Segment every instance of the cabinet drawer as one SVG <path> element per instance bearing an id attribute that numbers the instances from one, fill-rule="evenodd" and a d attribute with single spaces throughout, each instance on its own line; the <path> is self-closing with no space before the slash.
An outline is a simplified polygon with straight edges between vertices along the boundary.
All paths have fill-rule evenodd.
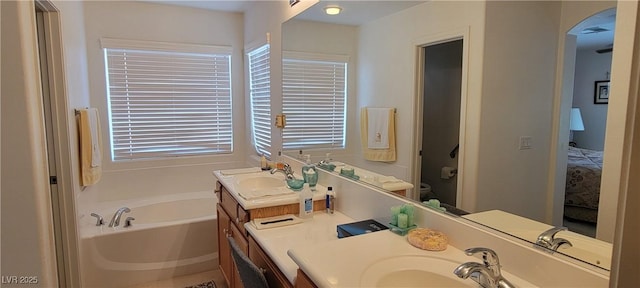
<path id="1" fill-rule="evenodd" d="M 244 224 L 248 222 L 250 217 L 250 216 L 249 212 L 245 210 L 239 205 L 237 205 L 237 216 L 234 220 L 240 232 L 241 234 L 242 232 L 243 237 L 247 237 L 247 233 Z"/>
<path id="2" fill-rule="evenodd" d="M 229 216 L 232 222 L 234 222 L 238 215 L 237 214 L 238 206 L 239 206 L 237 202 L 230 193 L 223 185 L 221 188 L 221 195 L 220 203 Z"/>
<path id="3" fill-rule="evenodd" d="M 221 185 L 220 192 L 221 197 L 220 204 L 228 214 L 231 220 L 238 229 L 240 234 L 246 237 L 246 231 L 244 227 L 244 224 L 249 221 L 249 213 L 241 207 L 235 199 L 225 187 Z"/>
<path id="4" fill-rule="evenodd" d="M 265 276 L 270 287 L 280 287 L 293 288 L 292 284 L 289 281 L 286 277 L 278 268 L 275 264 L 266 254 L 258 244 L 252 237 L 249 237 L 249 256 L 252 262 L 257 266 L 265 270 Z"/>

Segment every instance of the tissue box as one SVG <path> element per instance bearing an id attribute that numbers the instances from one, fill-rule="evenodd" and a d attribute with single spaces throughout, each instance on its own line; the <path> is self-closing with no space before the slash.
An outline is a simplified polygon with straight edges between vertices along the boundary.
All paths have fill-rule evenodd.
<path id="1" fill-rule="evenodd" d="M 343 238 L 362 234 L 380 231 L 389 229 L 388 227 L 372 219 L 362 221 L 345 224 L 337 225 L 337 230 L 338 238 Z"/>

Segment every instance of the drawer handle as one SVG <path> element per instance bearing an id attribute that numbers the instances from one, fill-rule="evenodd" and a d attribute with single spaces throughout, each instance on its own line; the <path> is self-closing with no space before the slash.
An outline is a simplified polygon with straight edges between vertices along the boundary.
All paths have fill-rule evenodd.
<path id="1" fill-rule="evenodd" d="M 224 228 L 223 230 L 223 234 L 227 237 L 231 237 L 232 236 L 229 229 Z"/>
<path id="2" fill-rule="evenodd" d="M 259 266 L 259 270 L 262 274 L 266 274 L 268 270 L 263 268 L 260 268 Z"/>

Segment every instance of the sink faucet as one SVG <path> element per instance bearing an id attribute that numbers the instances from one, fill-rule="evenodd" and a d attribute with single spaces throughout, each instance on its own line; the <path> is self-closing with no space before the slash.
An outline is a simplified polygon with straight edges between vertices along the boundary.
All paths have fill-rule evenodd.
<path id="1" fill-rule="evenodd" d="M 479 253 L 483 253 L 483 263 L 471 262 L 464 263 L 460 265 L 454 270 L 454 274 L 459 277 L 465 279 L 470 278 L 475 281 L 485 288 L 494 288 L 498 287 L 505 288 L 514 288 L 516 287 L 512 284 L 501 275 L 499 260 L 497 254 L 492 250 L 487 248 L 477 247 L 475 248 L 470 248 L 465 250 L 465 254 L 469 256 Z"/>
<path id="2" fill-rule="evenodd" d="M 293 171 L 292 170 L 289 164 L 285 163 L 282 163 L 282 168 L 277 168 L 279 167 L 273 168 L 270 172 L 271 174 L 275 174 L 276 172 L 280 172 L 284 174 L 287 180 L 288 179 L 294 179 Z"/>
<path id="3" fill-rule="evenodd" d="M 130 210 L 128 207 L 123 207 L 118 209 L 111 220 L 109 226 L 107 227 L 117 227 L 119 224 L 121 216 L 123 213 L 127 213 L 131 211 Z"/>
<path id="4" fill-rule="evenodd" d="M 550 249 L 552 253 L 558 249 L 561 245 L 566 244 L 572 247 L 572 243 L 568 240 L 563 238 L 555 238 L 555 235 L 559 232 L 569 230 L 565 227 L 555 227 L 545 231 L 538 236 L 536 243 L 538 245 Z"/>

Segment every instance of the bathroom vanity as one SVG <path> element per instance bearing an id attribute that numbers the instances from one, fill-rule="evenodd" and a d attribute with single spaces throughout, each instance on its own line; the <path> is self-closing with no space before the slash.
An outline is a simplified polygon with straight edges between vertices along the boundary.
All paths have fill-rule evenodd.
<path id="1" fill-rule="evenodd" d="M 445 251 L 433 252 L 418 249 L 410 245 L 405 238 L 388 231 L 383 231 L 339 239 L 336 232 L 337 225 L 368 219 L 383 219 L 389 215 L 389 207 L 410 202 L 395 194 L 376 189 L 329 174 L 321 173 L 319 185 L 336 187 L 338 191 L 336 211 L 333 215 L 324 212 L 323 192 L 316 193 L 313 219 L 296 224 L 277 228 L 259 229 L 251 223 L 251 219 L 287 214 L 297 214 L 297 198 L 286 201 L 279 196 L 267 197 L 269 201 L 248 201 L 237 195 L 238 181 L 216 172 L 219 202 L 218 209 L 220 267 L 230 287 L 242 287 L 229 252 L 226 235 L 233 236 L 254 263 L 264 270 L 271 287 L 382 287 L 392 285 L 418 285 L 426 287 L 448 285 L 478 287 L 472 279 L 462 279 L 452 273 L 461 264 L 471 262 L 482 262 L 481 255 L 465 255 L 464 250 L 468 248 L 482 247 L 494 250 L 499 256 L 502 273 L 506 279 L 518 287 L 542 287 L 561 286 L 606 287 L 608 283 L 608 275 L 545 252 L 530 246 L 529 242 L 519 240 L 507 235 L 501 235 L 469 221 L 461 221 L 452 216 L 416 204 L 415 222 L 420 227 L 427 227 L 444 232 L 449 238 L 449 246 Z M 422 283 L 426 277 L 430 279 L 429 283 Z"/>
<path id="2" fill-rule="evenodd" d="M 256 219 L 289 214 L 297 215 L 299 210 L 298 195 L 294 193 L 247 200 L 238 194 L 244 189 L 250 189 L 259 190 L 260 186 L 265 186 L 270 189 L 282 187 L 267 187 L 271 185 L 276 185 L 280 182 L 284 185 L 284 179 L 282 175 L 272 175 L 268 172 L 246 173 L 227 175 L 220 171 L 215 171 L 214 174 L 217 179 L 215 192 L 218 199 L 217 209 L 218 229 L 218 248 L 220 269 L 227 283 L 229 288 L 243 287 L 231 255 L 231 251 L 226 237 L 232 237 L 242 250 L 258 266 L 266 271 L 265 275 L 271 287 L 292 287 L 293 285 L 267 255 L 266 253 L 248 233 L 244 224 Z M 324 187 L 319 186 L 314 196 L 314 211 L 325 210 L 324 195 Z M 271 181 L 266 179 L 282 180 L 281 181 Z"/>

